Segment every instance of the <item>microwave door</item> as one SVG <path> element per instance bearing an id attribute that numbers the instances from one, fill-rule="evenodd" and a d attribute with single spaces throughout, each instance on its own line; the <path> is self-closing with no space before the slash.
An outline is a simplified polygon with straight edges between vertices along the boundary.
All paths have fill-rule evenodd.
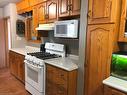
<path id="1" fill-rule="evenodd" d="M 67 25 L 63 24 L 61 25 L 56 25 L 55 32 L 55 37 L 66 37 L 67 35 Z"/>

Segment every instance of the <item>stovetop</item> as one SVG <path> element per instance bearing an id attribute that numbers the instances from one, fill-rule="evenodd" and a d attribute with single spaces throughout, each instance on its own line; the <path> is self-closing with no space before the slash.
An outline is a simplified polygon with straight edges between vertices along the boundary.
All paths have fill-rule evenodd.
<path id="1" fill-rule="evenodd" d="M 27 55 L 30 55 L 43 60 L 48 59 L 62 57 L 60 55 L 48 53 L 46 52 L 36 52 L 32 53 L 27 53 Z"/>

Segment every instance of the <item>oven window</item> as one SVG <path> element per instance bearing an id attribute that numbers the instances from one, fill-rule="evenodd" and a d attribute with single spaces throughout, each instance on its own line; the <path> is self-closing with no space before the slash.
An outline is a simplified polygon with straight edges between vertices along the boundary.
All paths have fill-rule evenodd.
<path id="1" fill-rule="evenodd" d="M 37 83 L 38 83 L 38 72 L 28 67 L 26 68 L 28 68 L 27 71 L 27 75 L 29 78 Z"/>
<path id="2" fill-rule="evenodd" d="M 67 25 L 57 25 L 56 28 L 56 34 L 67 34 Z"/>

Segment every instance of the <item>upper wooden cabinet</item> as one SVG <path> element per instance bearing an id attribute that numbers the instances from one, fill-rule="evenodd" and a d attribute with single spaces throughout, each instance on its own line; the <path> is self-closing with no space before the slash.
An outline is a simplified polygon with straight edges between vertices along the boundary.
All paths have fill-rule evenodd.
<path id="1" fill-rule="evenodd" d="M 120 20 L 120 26 L 119 33 L 119 37 L 118 41 L 121 42 L 127 42 L 127 0 L 120 0 L 122 1 L 121 4 L 122 2 L 121 6 L 122 4 L 121 8 L 121 12 L 120 15 L 121 13 Z M 126 35 L 125 36 L 125 34 L 126 34 Z"/>
<path id="2" fill-rule="evenodd" d="M 102 81 L 108 77 L 109 77 L 110 73 L 110 67 L 111 59 L 113 44 L 113 36 L 114 24 L 104 24 L 100 25 L 88 25 L 87 38 L 86 56 L 85 69 L 85 95 L 95 95 L 96 92 L 96 95 L 103 95 L 103 86 Z"/>
<path id="3" fill-rule="evenodd" d="M 16 4 L 17 6 L 17 10 L 20 14 L 21 10 L 23 13 L 24 9 L 25 9 L 29 7 L 29 0 L 22 0 Z"/>
<path id="4" fill-rule="evenodd" d="M 45 19 L 48 19 L 48 22 L 53 22 L 57 20 L 58 16 L 58 0 L 51 0 L 47 1 L 47 18 Z"/>
<path id="5" fill-rule="evenodd" d="M 58 17 L 58 0 L 49 0 L 49 1 L 41 3 L 42 4 L 38 5 L 37 10 L 38 8 L 38 16 L 39 20 L 38 18 L 40 24 L 41 23 L 48 23 L 56 21 Z"/>
<path id="6" fill-rule="evenodd" d="M 46 23 L 47 10 L 46 9 L 46 2 L 45 2 L 43 3 L 42 3 L 36 7 L 37 9 L 38 17 L 38 21 L 39 23 L 37 24 L 42 23 Z"/>
<path id="7" fill-rule="evenodd" d="M 41 0 L 29 0 L 30 7 L 31 6 L 35 6 L 33 5 L 39 4 L 37 3 Z"/>
<path id="8" fill-rule="evenodd" d="M 59 17 L 73 16 L 81 14 L 80 13 L 80 8 L 81 6 L 80 5 L 81 1 L 79 0 L 59 0 Z"/>
<path id="9" fill-rule="evenodd" d="M 109 23 L 114 23 L 117 18 L 116 19 L 117 11 L 118 11 L 117 8 L 119 8 L 120 5 L 118 5 L 119 1 L 120 0 L 89 0 L 88 16 L 88 24 L 94 24 Z"/>

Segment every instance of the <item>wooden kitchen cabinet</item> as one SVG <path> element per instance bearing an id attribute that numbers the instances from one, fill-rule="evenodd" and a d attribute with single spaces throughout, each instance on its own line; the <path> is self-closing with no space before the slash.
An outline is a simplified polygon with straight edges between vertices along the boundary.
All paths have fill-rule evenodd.
<path id="1" fill-rule="evenodd" d="M 46 64 L 46 95 L 76 95 L 76 91 L 77 77 L 77 70 L 71 71 L 69 72 L 59 68 L 49 65 Z"/>
<path id="2" fill-rule="evenodd" d="M 47 21 L 48 23 L 56 21 L 58 17 L 58 0 L 51 0 L 47 1 L 47 18 L 45 18 L 49 21 Z"/>
<path id="3" fill-rule="evenodd" d="M 81 1 L 79 0 L 59 0 L 59 17 L 64 17 L 71 16 L 80 15 L 80 11 L 81 3 L 80 5 Z"/>
<path id="4" fill-rule="evenodd" d="M 19 54 L 12 51 L 9 51 L 9 60 L 10 68 L 10 72 L 17 78 L 23 82 L 25 81 L 25 73 L 24 60 L 24 56 Z"/>
<path id="5" fill-rule="evenodd" d="M 126 14 L 127 8 L 127 2 L 126 4 L 127 1 L 125 0 L 121 0 L 121 11 L 120 15 L 121 13 L 120 18 L 120 26 L 119 33 L 119 37 L 118 41 L 121 42 L 127 42 L 127 37 L 125 36 L 125 32 L 127 32 L 127 12 Z"/>
<path id="6" fill-rule="evenodd" d="M 87 41 L 86 54 L 85 71 L 85 95 L 95 95 L 96 92 L 96 95 L 103 95 L 103 86 L 102 81 L 107 78 L 110 74 L 110 67 L 111 59 L 113 44 L 113 36 L 114 24 L 104 24 L 100 25 L 88 25 L 87 36 Z"/>
<path id="7" fill-rule="evenodd" d="M 94 24 L 109 23 L 114 23 L 117 18 L 116 17 L 118 9 L 120 5 L 119 4 L 119 0 L 89 0 L 88 16 L 88 24 Z"/>
<path id="8" fill-rule="evenodd" d="M 29 0 L 22 0 L 16 4 L 18 13 L 26 12 L 25 11 L 25 9 L 29 7 Z"/>
<path id="9" fill-rule="evenodd" d="M 39 17 L 38 21 L 39 19 L 39 24 L 42 23 L 40 24 L 46 23 L 50 23 L 56 21 L 58 16 L 58 0 L 49 0 L 49 1 L 41 3 L 42 4 L 38 5 L 38 19 Z"/>
<path id="10" fill-rule="evenodd" d="M 47 16 L 46 3 L 47 2 L 45 2 L 41 3 L 41 4 L 37 6 L 38 14 L 38 22 L 41 23 L 46 23 L 47 21 L 46 20 Z"/>
<path id="11" fill-rule="evenodd" d="M 40 0 L 29 0 L 29 4 L 31 7 L 38 4 Z"/>
<path id="12" fill-rule="evenodd" d="M 109 87 L 105 85 L 104 88 L 104 95 L 127 95 L 127 93 L 124 93 L 116 89 Z"/>

